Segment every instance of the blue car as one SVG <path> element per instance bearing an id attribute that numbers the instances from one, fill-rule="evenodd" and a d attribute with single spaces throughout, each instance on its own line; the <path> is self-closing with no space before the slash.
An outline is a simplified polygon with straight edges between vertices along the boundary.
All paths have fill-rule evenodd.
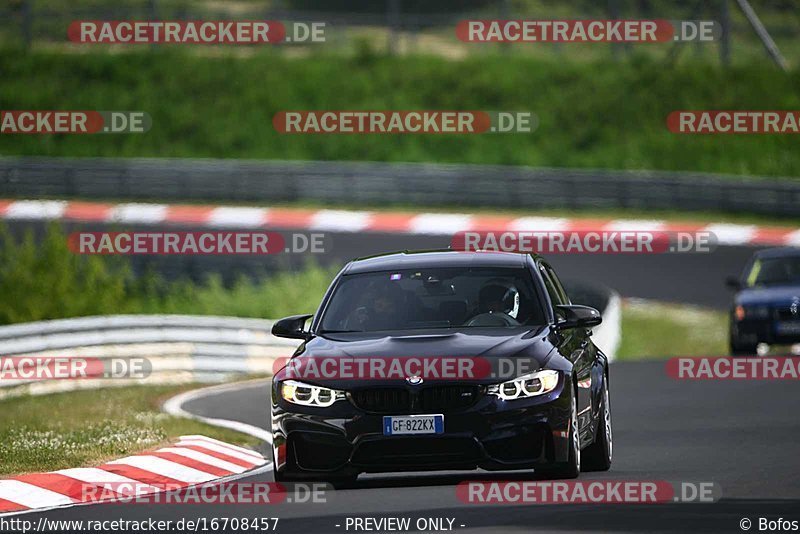
<path id="1" fill-rule="evenodd" d="M 755 354 L 758 344 L 762 343 L 778 345 L 800 343 L 800 248 L 775 248 L 758 251 L 749 261 L 740 278 L 728 278 L 727 285 L 736 290 L 730 320 L 730 350 L 733 355 Z"/>

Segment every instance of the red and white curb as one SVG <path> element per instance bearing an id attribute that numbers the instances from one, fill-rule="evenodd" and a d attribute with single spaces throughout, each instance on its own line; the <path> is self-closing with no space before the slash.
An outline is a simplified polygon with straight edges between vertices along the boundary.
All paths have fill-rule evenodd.
<path id="1" fill-rule="evenodd" d="M 395 212 L 288 208 L 180 205 L 141 203 L 110 204 L 91 202 L 40 200 L 0 200 L 0 218 L 8 220 L 58 220 L 80 222 L 132 224 L 178 224 L 214 228 L 279 228 L 352 233 L 365 232 L 434 235 L 450 235 L 463 231 L 562 231 L 618 231 L 713 232 L 721 245 L 773 245 L 800 246 L 800 228 L 722 223 L 699 223 L 657 220 L 560 218 L 556 217 L 520 217 L 477 214 Z"/>
<path id="2" fill-rule="evenodd" d="M 180 436 L 178 442 L 171 446 L 115 460 L 94 468 L 70 468 L 47 473 L 28 474 L 0 480 L 0 514 L 16 513 L 66 507 L 97 502 L 88 498 L 94 493 L 86 490 L 94 486 L 103 495 L 117 494 L 120 498 L 162 491 L 166 488 L 177 489 L 224 479 L 235 478 L 270 463 L 258 452 L 201 435 Z"/>

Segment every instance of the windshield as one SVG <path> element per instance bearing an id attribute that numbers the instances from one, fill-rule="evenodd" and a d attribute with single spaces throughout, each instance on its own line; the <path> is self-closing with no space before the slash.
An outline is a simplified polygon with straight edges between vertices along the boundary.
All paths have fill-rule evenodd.
<path id="1" fill-rule="evenodd" d="M 530 274 L 523 268 L 433 268 L 429 269 L 414 269 L 344 275 L 337 287 L 321 321 L 321 332 L 362 332 L 435 328 L 489 327 L 514 327 L 546 324 L 545 316 L 537 300 Z"/>
<path id="2" fill-rule="evenodd" d="M 751 268 L 746 278 L 747 287 L 777 285 L 783 285 L 796 283 L 800 284 L 800 256 L 788 257 L 760 259 L 756 259 Z"/>

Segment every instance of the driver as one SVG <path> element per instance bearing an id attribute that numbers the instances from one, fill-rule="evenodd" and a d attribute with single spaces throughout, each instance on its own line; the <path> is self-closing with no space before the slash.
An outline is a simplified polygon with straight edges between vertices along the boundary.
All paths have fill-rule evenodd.
<path id="1" fill-rule="evenodd" d="M 478 311 L 479 314 L 486 314 L 503 313 L 516 320 L 519 312 L 520 300 L 519 293 L 514 285 L 500 281 L 489 281 L 480 289 L 478 301 L 479 302 Z"/>
<path id="2" fill-rule="evenodd" d="M 368 331 L 394 329 L 399 327 L 402 320 L 402 304 L 404 300 L 404 292 L 400 287 L 393 283 L 391 284 L 382 284 L 374 286 L 365 294 L 366 308 L 366 313 L 361 322 L 363 328 Z"/>

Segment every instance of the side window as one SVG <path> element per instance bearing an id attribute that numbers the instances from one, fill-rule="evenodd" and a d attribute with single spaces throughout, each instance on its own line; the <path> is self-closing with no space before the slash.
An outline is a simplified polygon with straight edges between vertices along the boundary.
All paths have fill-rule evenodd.
<path id="1" fill-rule="evenodd" d="M 547 272 L 553 284 L 555 289 L 559 294 L 561 298 L 562 304 L 572 304 L 558 277 L 551 267 L 547 264 L 543 264 L 543 266 Z"/>

